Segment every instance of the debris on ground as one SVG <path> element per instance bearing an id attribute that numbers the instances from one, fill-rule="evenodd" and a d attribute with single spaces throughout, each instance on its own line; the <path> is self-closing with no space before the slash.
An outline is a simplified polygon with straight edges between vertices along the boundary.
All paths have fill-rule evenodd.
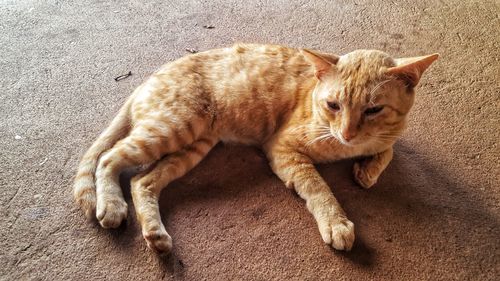
<path id="1" fill-rule="evenodd" d="M 43 161 L 39 163 L 39 166 L 41 166 L 45 164 L 48 159 L 48 157 L 45 157 Z"/>
<path id="2" fill-rule="evenodd" d="M 197 53 L 198 53 L 198 50 L 191 48 L 187 48 L 185 49 L 187 52 L 194 53 L 192 54 Z"/>
<path id="3" fill-rule="evenodd" d="M 213 29 L 216 27 L 212 25 L 203 25 L 203 28 L 208 29 Z"/>
<path id="4" fill-rule="evenodd" d="M 131 76 L 132 74 L 132 73 L 130 70 L 127 74 L 121 75 L 114 78 L 115 81 L 119 81 L 127 78 Z"/>

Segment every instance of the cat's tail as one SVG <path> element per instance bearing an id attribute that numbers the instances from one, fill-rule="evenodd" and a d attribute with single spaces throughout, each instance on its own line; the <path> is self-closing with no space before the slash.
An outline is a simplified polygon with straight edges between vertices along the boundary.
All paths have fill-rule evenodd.
<path id="1" fill-rule="evenodd" d="M 115 143 L 126 136 L 130 130 L 130 106 L 132 102 L 132 97 L 130 97 L 120 110 L 117 115 L 110 124 L 107 129 L 105 129 L 83 156 L 78 168 L 74 183 L 74 197 L 77 203 L 84 212 L 87 218 L 91 219 L 95 216 L 96 202 L 96 197 L 95 174 L 98 162 L 98 160 L 102 153 L 112 148 Z"/>

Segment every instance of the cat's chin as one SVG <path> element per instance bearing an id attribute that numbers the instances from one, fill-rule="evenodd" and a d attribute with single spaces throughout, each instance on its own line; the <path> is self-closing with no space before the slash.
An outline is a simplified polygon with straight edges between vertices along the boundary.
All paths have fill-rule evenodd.
<path id="1" fill-rule="evenodd" d="M 353 147 L 361 145 L 359 143 L 347 142 L 341 142 L 342 145 L 349 147 Z"/>

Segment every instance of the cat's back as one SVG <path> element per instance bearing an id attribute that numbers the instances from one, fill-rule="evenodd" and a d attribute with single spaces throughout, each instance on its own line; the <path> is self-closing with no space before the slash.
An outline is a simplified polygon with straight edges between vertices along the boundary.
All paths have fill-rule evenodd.
<path id="1" fill-rule="evenodd" d="M 290 77 L 294 78 L 312 75 L 312 69 L 310 64 L 306 62 L 298 49 L 278 45 L 256 44 L 236 44 L 231 47 L 211 50 L 186 56 L 163 66 L 158 72 L 163 75 L 167 75 L 178 82 L 196 77 L 196 81 L 202 81 L 206 83 L 214 83 L 214 86 L 223 84 L 226 90 L 234 85 L 257 84 L 270 84 Z"/>
<path id="2" fill-rule="evenodd" d="M 183 57 L 162 67 L 146 84 L 157 85 L 156 89 L 163 88 L 155 92 L 155 100 L 161 100 L 163 105 L 167 107 L 178 106 L 179 102 L 190 107 L 197 107 L 196 112 L 209 107 L 211 112 L 216 112 L 216 120 L 214 125 L 220 131 L 222 139 L 247 143 L 256 143 L 260 142 L 276 131 L 281 122 L 292 112 L 304 92 L 303 85 L 311 86 L 309 81 L 313 81 L 313 71 L 311 66 L 304 58 L 298 49 L 275 45 L 243 44 L 237 44 L 229 48 L 215 49 Z"/>

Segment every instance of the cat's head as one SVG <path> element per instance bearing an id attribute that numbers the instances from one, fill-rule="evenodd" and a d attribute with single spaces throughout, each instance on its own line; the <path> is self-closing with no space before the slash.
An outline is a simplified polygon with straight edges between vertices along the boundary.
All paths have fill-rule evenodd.
<path id="1" fill-rule="evenodd" d="M 438 58 L 437 54 L 426 56 L 398 59 L 394 59 L 384 52 L 373 50 L 357 50 L 342 56 L 314 52 L 307 50 L 302 50 L 303 55 L 313 65 L 318 82 L 313 93 L 313 115 L 317 122 L 329 127 L 332 135 L 341 143 L 347 145 L 356 145 L 377 142 L 385 143 L 394 141 L 402 132 L 406 124 L 406 117 L 413 104 L 415 95 L 414 88 L 418 83 L 424 71 Z"/>

